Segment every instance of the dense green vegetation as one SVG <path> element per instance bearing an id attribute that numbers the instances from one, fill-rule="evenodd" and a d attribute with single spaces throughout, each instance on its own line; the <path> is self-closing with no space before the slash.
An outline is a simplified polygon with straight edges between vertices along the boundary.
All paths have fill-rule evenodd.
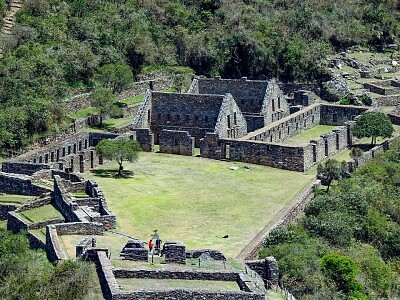
<path id="1" fill-rule="evenodd" d="M 14 235 L 0 228 L 0 298 L 5 300 L 28 299 L 37 300 L 46 299 L 68 299 L 72 300 L 79 299 L 85 299 L 90 294 L 94 271 L 94 267 L 87 263 L 72 261 L 66 261 L 55 266 L 49 263 L 43 251 L 35 251 L 30 249 L 27 237 L 22 233 Z"/>
<path id="2" fill-rule="evenodd" d="M 373 46 L 382 49 L 385 44 L 395 42 L 399 34 L 399 3 L 394 0 L 329 0 L 325 1 L 263 0 L 242 1 L 202 0 L 173 1 L 153 0 L 140 1 L 84 0 L 25 0 L 24 8 L 18 13 L 13 37 L 7 41 L 7 54 L 0 62 L 0 149 L 18 149 L 44 133 L 59 132 L 66 124 L 62 102 L 63 97 L 72 88 L 101 85 L 110 88 L 115 92 L 120 91 L 139 74 L 168 68 L 183 71 L 178 67 L 189 67 L 198 74 L 219 75 L 230 78 L 244 76 L 251 78 L 279 77 L 285 80 L 310 80 L 324 76 L 323 61 L 328 53 L 355 45 Z M 1 1 L 0 6 L 3 14 L 5 1 Z"/>
<path id="3" fill-rule="evenodd" d="M 281 272 L 281 282 L 301 299 L 395 299 L 399 295 L 400 283 L 400 173 L 400 142 L 396 141 L 392 148 L 358 170 L 350 178 L 342 180 L 328 192 L 318 192 L 314 199 L 306 206 L 304 215 L 296 225 L 275 229 L 265 241 L 265 247 L 261 252 L 261 256 L 274 255 L 278 260 Z"/>

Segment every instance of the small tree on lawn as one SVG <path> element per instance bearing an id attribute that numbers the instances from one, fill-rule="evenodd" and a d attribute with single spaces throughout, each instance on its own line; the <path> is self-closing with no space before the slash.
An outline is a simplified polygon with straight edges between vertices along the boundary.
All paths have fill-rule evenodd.
<path id="1" fill-rule="evenodd" d="M 330 186 L 333 180 L 339 180 L 343 178 L 349 177 L 348 168 L 347 164 L 345 161 L 341 162 L 338 161 L 333 159 L 329 159 L 324 163 L 326 164 L 319 164 L 317 167 L 317 178 L 321 180 L 321 184 L 325 186 L 327 186 L 327 191 L 329 191 Z"/>
<path id="2" fill-rule="evenodd" d="M 98 113 L 100 117 L 100 126 L 102 126 L 102 122 L 104 117 L 105 116 L 112 113 L 113 109 L 114 101 L 115 103 L 116 99 L 114 95 L 110 89 L 106 88 L 101 88 L 90 95 L 89 99 L 92 107 L 96 107 L 95 108 Z"/>
<path id="3" fill-rule="evenodd" d="M 112 140 L 110 139 L 105 139 L 101 140 L 99 144 L 96 147 L 96 151 L 103 157 L 109 160 L 115 160 L 119 164 L 118 177 L 122 175 L 123 166 L 122 165 L 123 161 L 127 161 L 132 162 L 136 161 L 138 157 L 138 153 L 141 149 L 139 143 L 135 140 L 131 140 L 127 138 L 120 138 Z"/>
<path id="4" fill-rule="evenodd" d="M 367 137 L 371 137 L 371 145 L 376 145 L 376 137 L 381 136 L 379 137 L 387 138 L 391 137 L 394 131 L 393 125 L 387 115 L 381 112 L 365 112 L 356 119 L 356 123 L 353 129 L 353 135 L 358 138 Z"/>

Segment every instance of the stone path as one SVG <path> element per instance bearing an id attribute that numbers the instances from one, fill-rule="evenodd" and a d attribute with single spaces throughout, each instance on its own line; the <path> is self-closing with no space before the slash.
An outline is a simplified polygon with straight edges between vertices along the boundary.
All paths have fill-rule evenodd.
<path id="1" fill-rule="evenodd" d="M 12 29 L 15 24 L 16 19 L 15 16 L 18 11 L 23 5 L 23 3 L 19 0 L 11 0 L 9 8 L 9 10 L 3 20 L 3 24 L 0 30 L 0 57 L 1 59 L 4 55 L 5 49 L 4 49 L 8 38 L 12 35 Z"/>
<path id="2" fill-rule="evenodd" d="M 285 207 L 276 215 L 274 219 L 267 223 L 266 225 L 253 239 L 240 253 L 237 257 L 237 259 L 241 260 L 245 260 L 256 259 L 258 252 L 262 245 L 265 239 L 268 235 L 271 230 L 283 224 L 287 216 L 295 209 L 300 205 L 307 201 L 312 195 L 312 190 L 315 185 L 320 181 L 314 180 L 305 187 L 296 197 L 291 204 Z"/>

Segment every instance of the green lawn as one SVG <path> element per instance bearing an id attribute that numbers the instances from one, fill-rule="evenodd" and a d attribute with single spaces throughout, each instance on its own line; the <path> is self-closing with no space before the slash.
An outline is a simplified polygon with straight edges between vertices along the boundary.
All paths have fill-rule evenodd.
<path id="1" fill-rule="evenodd" d="M 240 291 L 239 287 L 237 283 L 233 281 L 222 281 L 190 280 L 168 279 L 155 279 L 117 278 L 117 282 L 123 291 L 148 290 L 173 289 L 180 288 L 192 290 L 200 290 L 223 291 Z"/>
<path id="2" fill-rule="evenodd" d="M 282 144 L 293 145 L 305 144 L 309 143 L 311 139 L 320 137 L 322 134 L 330 132 L 336 126 L 322 125 L 318 125 L 316 126 L 311 128 L 289 138 L 285 139 L 282 143 Z"/>
<path id="3" fill-rule="evenodd" d="M 7 227 L 7 222 L 5 219 L 4 221 L 0 221 L 0 229 L 6 229 Z"/>
<path id="4" fill-rule="evenodd" d="M 132 124 L 134 117 L 132 116 L 128 116 L 130 117 L 120 118 L 112 118 L 108 119 L 103 122 L 107 127 L 118 128 L 119 128 Z"/>
<path id="5" fill-rule="evenodd" d="M 146 241 L 154 229 L 158 229 L 162 240 L 172 240 L 183 241 L 188 249 L 211 248 L 222 250 L 229 257 L 236 257 L 240 252 L 268 222 L 272 220 L 278 212 L 291 202 L 294 197 L 314 178 L 315 174 L 304 175 L 303 173 L 275 169 L 262 166 L 219 161 L 196 157 L 189 157 L 156 153 L 141 153 L 138 162 L 134 164 L 124 164 L 124 170 L 135 172 L 133 177 L 117 179 L 113 176 L 118 168 L 115 162 L 93 171 L 85 173 L 85 177 L 96 180 L 105 193 L 109 207 L 117 217 L 117 230 Z M 228 168 L 234 164 L 240 168 L 234 172 Z M 250 166 L 250 170 L 244 168 L 245 165 Z M 230 237 L 221 238 L 226 235 Z"/>
<path id="6" fill-rule="evenodd" d="M 121 100 L 119 100 L 119 102 L 124 103 L 128 105 L 138 103 L 142 101 L 143 101 L 144 97 L 144 94 L 142 94 L 135 96 L 131 97 Z"/>
<path id="7" fill-rule="evenodd" d="M 52 219 L 58 217 L 62 217 L 61 213 L 57 210 L 51 205 L 49 204 L 50 205 L 46 205 L 36 208 L 22 212 L 20 214 L 30 221 L 33 222 L 37 222 Z"/>
<path id="8" fill-rule="evenodd" d="M 0 194 L 0 203 L 9 203 L 24 204 L 28 203 L 34 200 L 34 197 L 30 196 L 17 195 L 11 194 Z"/>
<path id="9" fill-rule="evenodd" d="M 82 118 L 87 116 L 91 114 L 94 114 L 96 110 L 94 107 L 90 107 L 76 111 L 73 115 L 72 113 L 71 117 L 76 118 Z"/>

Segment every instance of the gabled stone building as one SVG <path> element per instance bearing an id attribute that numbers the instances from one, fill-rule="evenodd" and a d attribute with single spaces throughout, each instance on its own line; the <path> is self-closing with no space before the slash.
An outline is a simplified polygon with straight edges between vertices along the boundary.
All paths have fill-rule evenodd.
<path id="1" fill-rule="evenodd" d="M 145 128 L 150 129 L 154 139 L 154 143 L 160 145 L 161 152 L 167 152 L 179 154 L 190 154 L 187 148 L 195 146 L 198 147 L 201 139 L 205 137 L 208 132 L 216 133 L 220 138 L 238 138 L 247 134 L 247 127 L 246 122 L 240 110 L 231 94 L 219 95 L 211 95 L 168 93 L 149 91 L 145 95 L 145 100 L 133 124 L 133 129 L 141 129 Z"/>
<path id="2" fill-rule="evenodd" d="M 197 77 L 193 81 L 188 93 L 199 94 L 212 94 L 223 95 L 229 92 L 233 96 L 246 120 L 248 133 L 260 128 L 289 115 L 289 106 L 282 91 L 279 87 L 275 80 L 266 81 L 264 80 L 249 80 L 245 77 L 238 79 L 221 79 L 220 77 L 212 78 Z"/>
<path id="3" fill-rule="evenodd" d="M 133 124 L 133 129 L 137 131 L 137 136 L 142 145 L 152 143 L 160 145 L 160 151 L 177 154 L 191 155 L 194 147 L 199 147 L 201 139 L 205 137 L 207 133 L 213 133 L 219 138 L 239 138 L 250 132 L 265 126 L 288 115 L 289 107 L 282 92 L 275 81 L 255 81 L 244 78 L 238 80 L 234 79 L 222 79 L 218 78 L 210 79 L 199 77 L 194 79 L 188 93 L 184 94 L 178 93 L 166 93 L 150 91 L 146 93 L 145 99 Z M 142 129 L 150 129 L 147 133 Z"/>

